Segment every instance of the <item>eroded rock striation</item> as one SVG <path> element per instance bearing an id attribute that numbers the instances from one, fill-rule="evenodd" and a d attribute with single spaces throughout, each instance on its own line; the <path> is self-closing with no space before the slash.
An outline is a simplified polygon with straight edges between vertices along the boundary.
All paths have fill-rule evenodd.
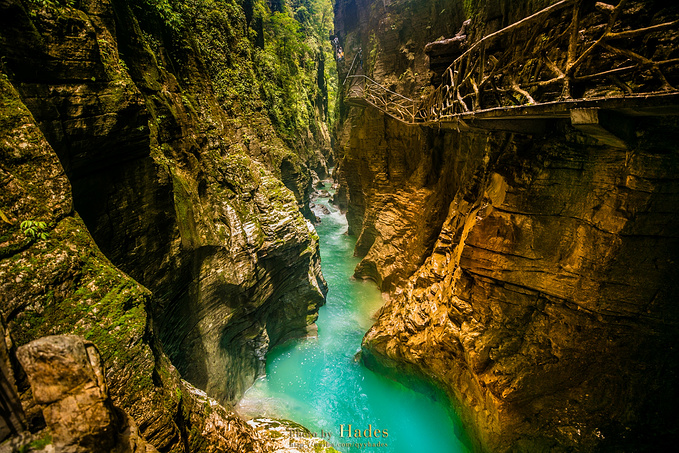
<path id="1" fill-rule="evenodd" d="M 288 339 L 306 334 L 324 300 L 326 286 L 320 271 L 318 239 L 310 221 L 309 199 L 313 173 L 324 176 L 330 151 L 322 49 L 297 43 L 298 33 L 285 43 L 298 46 L 294 52 L 279 53 L 275 27 L 300 25 L 272 21 L 266 4 L 250 1 L 250 16 L 235 2 L 198 2 L 189 8 L 181 1 L 167 6 L 143 1 L 41 2 L 6 0 L 0 2 L 1 95 L 0 240 L 0 310 L 15 347 L 49 334 L 79 334 L 93 342 L 101 352 L 113 403 L 133 415 L 143 436 L 161 451 L 260 451 L 266 447 L 251 428 L 218 403 L 231 405 L 262 371 L 267 349 Z M 300 112 L 282 105 L 290 101 Z M 18 382 L 25 394 L 26 381 Z"/>
<path id="2" fill-rule="evenodd" d="M 626 151 L 579 144 L 577 136 L 566 134 L 556 139 L 535 143 L 491 143 L 493 167 L 484 169 L 482 150 L 476 151 L 477 180 L 458 190 L 430 255 L 407 283 L 397 290 L 364 341 L 367 362 L 396 371 L 403 367 L 437 379 L 460 403 L 460 414 L 477 430 L 481 449 L 500 451 L 513 448 L 537 449 L 574 448 L 585 450 L 605 447 L 633 451 L 645 442 L 659 442 L 674 429 L 665 423 L 675 400 L 676 348 L 677 309 L 672 304 L 676 283 L 671 276 L 675 271 L 677 213 L 673 207 L 677 194 L 675 173 L 676 157 L 671 141 L 640 146 L 631 159 Z M 661 132 L 648 123 L 647 137 Z M 672 121 L 662 129 L 677 127 Z"/>
<path id="3" fill-rule="evenodd" d="M 55 154 L 30 113 L 6 79 L 2 78 L 0 94 L 3 107 L 1 121 L 3 134 L 0 143 L 3 160 L 3 213 L 11 223 L 3 223 L 0 299 L 10 355 L 19 346 L 46 335 L 61 334 L 79 334 L 96 344 L 101 353 L 111 400 L 134 418 L 143 438 L 162 451 L 201 451 L 201 445 L 211 445 L 231 452 L 246 447 L 258 452 L 264 448 L 253 431 L 240 419 L 217 404 L 206 405 L 193 386 L 183 381 L 162 350 L 146 310 L 151 298 L 150 291 L 113 266 L 104 256 L 93 241 L 80 217 L 74 212 L 69 182 Z M 35 406 L 25 375 L 17 362 L 14 375 L 31 430 L 44 425 L 40 409 Z M 23 232 L 17 218 L 45 221 L 44 238 L 35 238 Z M 215 420 L 227 427 L 228 436 L 212 429 Z"/>
<path id="4" fill-rule="evenodd" d="M 478 130 L 462 131 L 406 126 L 371 108 L 346 107 L 339 131 L 338 202 L 346 208 L 351 232 L 358 236 L 356 252 L 362 258 L 355 275 L 375 280 L 391 296 L 363 343 L 363 362 L 397 379 L 409 374 L 437 383 L 447 394 L 472 436 L 475 451 L 644 451 L 667 447 L 677 430 L 670 421 L 677 402 L 677 326 L 679 315 L 675 302 L 678 247 L 677 116 L 619 119 L 626 136 L 624 148 L 603 144 L 573 128 L 568 120 L 551 120 L 546 134 L 526 135 Z M 416 83 L 427 81 L 419 72 L 426 61 L 422 52 L 426 43 L 455 35 L 470 12 L 474 14 L 468 32 L 477 39 L 484 25 L 492 32 L 546 5 L 529 2 L 480 2 L 471 12 L 456 2 L 443 2 L 430 10 L 409 1 L 376 4 L 339 1 L 337 7 L 338 28 L 345 30 L 347 43 L 360 43 L 368 58 L 367 74 L 389 87 L 417 99 Z M 442 30 L 438 17 L 444 5 L 454 24 L 451 31 Z"/>

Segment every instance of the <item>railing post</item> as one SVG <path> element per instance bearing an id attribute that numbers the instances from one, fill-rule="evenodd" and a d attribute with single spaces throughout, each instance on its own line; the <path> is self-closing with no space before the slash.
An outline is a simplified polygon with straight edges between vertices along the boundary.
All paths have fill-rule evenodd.
<path id="1" fill-rule="evenodd" d="M 564 83 L 562 93 L 562 99 L 571 99 L 571 82 L 574 70 L 573 69 L 573 65 L 577 58 L 577 48 L 578 42 L 580 6 L 581 0 L 576 0 L 573 5 L 572 19 L 568 50 L 566 69 L 564 72 Z"/>
<path id="2" fill-rule="evenodd" d="M 461 61 L 455 65 L 452 76 L 453 80 L 453 110 L 452 114 L 458 113 L 456 106 L 459 98 L 459 78 L 461 73 L 462 65 L 462 61 Z M 461 105 L 460 108 L 461 111 Z"/>
<path id="3" fill-rule="evenodd" d="M 482 110 L 481 102 L 482 90 L 482 85 L 485 68 L 485 55 L 486 45 L 484 42 L 481 46 L 480 50 L 479 72 L 477 84 L 478 88 L 477 98 L 475 101 L 475 110 Z"/>

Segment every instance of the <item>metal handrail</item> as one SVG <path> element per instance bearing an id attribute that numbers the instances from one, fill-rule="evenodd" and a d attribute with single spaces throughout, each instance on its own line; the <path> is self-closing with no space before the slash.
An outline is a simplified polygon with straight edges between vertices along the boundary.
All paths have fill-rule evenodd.
<path id="1" fill-rule="evenodd" d="M 352 61 L 352 63 L 348 72 L 342 84 L 344 87 L 344 85 L 346 82 L 346 81 L 350 76 L 354 67 L 356 60 L 359 56 L 361 52 L 359 51 L 360 52 L 356 53 Z"/>

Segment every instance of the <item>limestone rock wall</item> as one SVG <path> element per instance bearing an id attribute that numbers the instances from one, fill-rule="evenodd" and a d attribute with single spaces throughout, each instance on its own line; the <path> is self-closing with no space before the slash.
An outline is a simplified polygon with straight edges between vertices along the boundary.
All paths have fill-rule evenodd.
<path id="1" fill-rule="evenodd" d="M 187 47 L 173 48 L 175 63 L 183 67 L 171 73 L 159 59 L 167 57 L 160 51 L 154 54 L 130 6 L 125 2 L 85 2 L 78 8 L 24 10 L 20 3 L 9 3 L 3 11 L 7 71 L 63 164 L 73 187 L 75 206 L 104 253 L 125 272 L 148 287 L 155 296 L 152 308 L 165 349 L 186 378 L 225 402 L 233 402 L 252 381 L 263 364 L 254 353 L 293 335 L 301 335 L 324 299 L 325 285 L 321 277 L 314 230 L 298 211 L 297 201 L 276 177 L 282 171 L 273 167 L 273 151 L 259 163 L 251 159 L 240 138 L 250 129 L 235 126 L 212 95 L 208 76 L 191 46 L 191 36 L 184 37 Z M 262 117 L 263 145 L 285 147 Z M 302 204 L 307 189 L 299 188 Z M 168 40 L 167 46 L 177 46 L 176 40 Z M 225 369 L 231 379 L 223 379 Z"/>
<path id="2" fill-rule="evenodd" d="M 109 397 L 100 355 L 93 343 L 72 335 L 43 337 L 19 348 L 16 352 L 30 383 L 34 399 L 41 407 L 55 447 L 59 452 L 88 453 L 94 451 L 129 452 L 141 451 L 149 453 L 158 453 L 155 449 L 138 436 L 136 423 L 126 413 L 114 407 Z"/>
<path id="3" fill-rule="evenodd" d="M 338 204 L 346 209 L 351 233 L 358 237 L 356 254 L 363 257 L 355 275 L 375 280 L 391 297 L 362 343 L 364 363 L 399 380 L 409 373 L 435 382 L 445 390 L 472 436 L 477 451 L 648 451 L 665 448 L 677 431 L 670 421 L 676 401 L 678 311 L 673 301 L 676 290 L 677 222 L 677 117 L 634 118 L 626 123 L 627 149 L 607 147 L 574 130 L 567 121 L 555 120 L 548 125 L 549 134 L 532 136 L 493 132 L 407 127 L 373 109 L 346 107 L 338 131 Z M 419 78 L 410 78 L 426 61 L 421 53 L 426 42 L 454 35 L 465 18 L 472 18 L 469 32 L 472 37 L 496 30 L 546 5 L 539 2 L 455 2 L 449 7 L 428 10 L 418 2 L 339 2 L 337 8 L 338 29 L 344 29 L 346 42 L 362 42 L 369 75 L 393 89 L 417 99 Z M 437 25 L 440 14 L 451 14 L 449 32 Z M 402 59 L 412 47 L 413 59 Z M 408 31 L 413 23 L 421 24 L 415 32 Z"/>
<path id="4" fill-rule="evenodd" d="M 304 87 L 315 100 L 299 120 L 273 109 L 284 94 L 267 92 L 277 81 L 272 74 L 268 85 L 249 86 L 233 74 L 236 67 L 257 82 L 255 47 L 263 44 L 261 17 L 268 12 L 262 2 L 255 2 L 260 20 L 249 23 L 242 7 L 234 2 L 199 2 L 187 9 L 186 2 L 171 2 L 166 11 L 154 2 L 101 1 L 47 2 L 4 0 L 0 2 L 0 76 L 2 84 L 2 125 L 0 251 L 2 317 L 16 346 L 48 334 L 74 333 L 85 336 L 101 350 L 113 402 L 128 411 L 138 422 L 142 435 L 161 451 L 257 451 L 263 447 L 252 430 L 216 402 L 231 405 L 263 370 L 267 349 L 290 338 L 305 335 L 325 297 L 326 286 L 320 271 L 317 235 L 306 216 L 313 172 L 323 175 L 330 149 L 326 123 L 327 101 L 313 85 Z M 310 50 L 300 58 L 307 73 L 297 73 L 298 80 L 323 80 L 322 53 Z M 23 221 L 37 222 L 35 238 L 20 226 Z M 208 392 L 198 399 L 193 386 Z M 299 70 L 295 65 L 277 70 Z"/>
<path id="5" fill-rule="evenodd" d="M 146 307 L 151 303 L 151 292 L 112 265 L 95 244 L 82 220 L 74 211 L 69 182 L 54 152 L 14 88 L 3 76 L 0 80 L 2 104 L 0 150 L 2 158 L 2 241 L 0 249 L 0 305 L 11 357 L 17 347 L 44 336 L 58 334 L 78 334 L 95 343 L 101 353 L 111 400 L 135 419 L 143 437 L 161 451 L 184 452 L 201 450 L 200 445 L 211 444 L 233 452 L 246 447 L 258 452 L 264 447 L 252 430 L 236 416 L 215 404 L 205 405 L 193 387 L 180 379 L 179 374 L 162 351 Z M 30 429 L 40 429 L 44 424 L 39 408 L 35 406 L 26 377 L 18 363 L 13 361 L 16 381 Z M 33 237 L 21 230 L 19 218 L 46 223 L 36 231 L 46 236 Z M 224 427 L 221 433 L 211 428 L 217 422 Z"/>
<path id="6" fill-rule="evenodd" d="M 358 50 L 362 50 L 364 72 L 385 86 L 406 96 L 416 99 L 427 91 L 426 86 L 429 79 L 428 62 L 423 51 L 424 44 L 441 38 L 454 36 L 461 26 L 465 18 L 463 2 L 455 0 L 437 0 L 425 2 L 418 2 L 406 0 L 376 2 L 371 0 L 348 0 L 335 3 L 335 28 L 345 52 L 346 63 L 338 68 L 340 74 L 345 73 Z"/>
<path id="7" fill-rule="evenodd" d="M 363 344 L 366 363 L 391 374 L 406 370 L 440 382 L 449 393 L 483 451 L 598 450 L 637 451 L 667 444 L 675 429 L 667 421 L 676 400 L 676 349 L 678 312 L 674 303 L 676 263 L 679 242 L 674 233 L 679 217 L 677 210 L 676 150 L 671 138 L 676 132 L 675 120 L 656 127 L 650 120 L 641 130 L 651 143 L 640 142 L 632 152 L 584 144 L 572 131 L 544 141 L 508 139 L 503 143 L 488 137 L 486 154 L 477 153 L 476 174 L 457 192 L 431 254 L 404 286 L 397 288 L 372 329 L 367 333 Z"/>
<path id="8" fill-rule="evenodd" d="M 455 171 L 443 171 L 442 166 L 455 163 L 443 163 L 442 143 L 431 131 L 404 127 L 371 109 L 348 108 L 340 101 L 340 122 L 337 129 L 337 150 L 338 164 L 335 179 L 340 182 L 335 200 L 342 209 L 346 209 L 350 233 L 358 236 L 356 254 L 365 258 L 356 270 L 357 277 L 374 279 L 386 291 L 403 282 L 423 262 L 437 235 L 446 214 L 445 206 L 454 195 Z M 415 99 L 428 93 L 429 70 L 423 48 L 426 43 L 442 37 L 455 35 L 464 20 L 463 6 L 457 1 L 418 2 L 404 1 L 382 3 L 367 1 L 340 1 L 335 6 L 336 27 L 349 63 L 358 49 L 362 49 L 364 73 L 393 90 Z M 339 67 L 340 75 L 348 70 L 348 64 Z M 395 250 L 407 259 L 396 259 Z M 384 247 L 385 253 L 377 252 Z"/>

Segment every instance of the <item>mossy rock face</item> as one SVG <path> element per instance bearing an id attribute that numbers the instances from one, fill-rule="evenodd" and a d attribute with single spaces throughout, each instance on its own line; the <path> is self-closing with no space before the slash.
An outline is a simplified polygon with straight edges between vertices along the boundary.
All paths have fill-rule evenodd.
<path id="1" fill-rule="evenodd" d="M 4 214 L 0 222 L 0 258 L 10 256 L 31 244 L 32 240 L 20 228 L 21 222 L 29 220 L 45 222 L 51 229 L 57 220 L 72 213 L 73 207 L 69 194 L 70 186 L 55 154 L 45 153 L 42 149 L 48 145 L 28 110 L 23 104 L 4 74 L 0 73 L 0 98 L 3 107 L 0 111 L 0 132 L 2 136 L 0 143 L 0 157 L 3 163 L 0 173 L 3 189 L 0 193 L 0 208 Z M 10 174 L 9 167 L 14 170 Z"/>
<path id="2" fill-rule="evenodd" d="M 322 175 L 330 148 L 321 76 L 322 47 L 329 48 L 328 37 L 307 20 L 302 31 L 289 12 L 273 17 L 264 1 L 256 0 L 253 9 L 265 41 L 254 44 L 240 6 L 234 1 L 198 0 L 190 8 L 178 8 L 179 3 L 137 1 L 27 2 L 11 0 L 0 5 L 3 90 L 18 89 L 3 100 L 0 116 L 1 131 L 10 130 L 2 142 L 0 249 L 2 271 L 13 278 L 1 283 L 13 297 L 3 300 L 18 344 L 48 333 L 78 333 L 98 344 L 107 363 L 114 400 L 137 418 L 141 431 L 163 450 L 178 451 L 195 442 L 197 450 L 213 448 L 210 441 L 195 439 L 209 414 L 195 415 L 186 406 L 198 409 L 188 385 L 180 385 L 177 372 L 162 351 L 166 351 L 183 376 L 223 402 L 235 401 L 261 370 L 268 345 L 305 334 L 327 291 L 320 270 L 317 235 L 299 211 L 306 208 L 311 183 L 310 168 Z M 45 222 L 47 237 L 39 241 L 26 236 L 18 226 L 22 220 Z"/>
<path id="3" fill-rule="evenodd" d="M 3 235 L 10 238 L 3 245 L 0 263 L 0 309 L 15 345 L 21 345 L 45 335 L 72 333 L 82 335 L 96 344 L 102 354 L 114 403 L 129 411 L 136 419 L 157 427 L 160 438 L 179 434 L 170 411 L 158 409 L 174 404 L 168 401 L 166 391 L 154 383 L 153 375 L 156 371 L 156 356 L 149 343 L 148 320 L 145 305 L 149 300 L 150 292 L 112 265 L 98 249 L 81 219 L 73 213 L 69 184 L 55 154 L 16 92 L 4 78 L 0 78 L 0 94 L 4 107 L 1 141 L 4 174 L 2 193 L 7 194 L 0 207 L 14 223 L 1 225 Z M 40 219 L 48 225 L 48 239 L 29 239 L 15 226 L 24 218 Z"/>
<path id="4" fill-rule="evenodd" d="M 277 55 L 282 43 L 273 31 L 298 27 L 286 14 L 272 19 L 268 46 L 255 52 L 250 46 L 240 6 L 233 2 L 197 1 L 189 10 L 176 3 L 128 2 L 114 0 L 45 8 L 32 4 L 28 12 L 16 1 L 1 7 L 6 25 L 0 36 L 8 50 L 7 63 L 12 79 L 46 137 L 59 156 L 72 186 L 75 207 L 106 257 L 153 293 L 148 305 L 163 345 L 182 375 L 223 402 L 232 403 L 261 371 L 261 360 L 253 342 L 268 342 L 303 334 L 311 313 L 323 302 L 324 285 L 318 264 L 318 240 L 298 210 L 307 206 L 311 182 L 308 166 L 317 167 L 323 159 L 318 150 L 327 148 L 327 136 L 309 133 L 309 121 L 323 122 L 309 113 L 316 90 L 316 50 L 322 42 L 313 29 L 307 33 L 309 47 L 298 45 L 303 36 L 294 32 L 285 38 L 298 54 Z M 259 92 L 258 86 L 285 78 L 286 90 L 280 93 Z M 307 113 L 297 122 L 290 107 L 300 104 Z M 275 114 L 261 107 L 266 104 L 289 107 Z M 269 19 L 265 4 L 259 3 L 256 13 Z M 228 87 L 237 87 L 237 96 Z"/>
<path id="5" fill-rule="evenodd" d="M 183 453 L 185 443 L 196 446 L 192 451 L 208 451 L 216 445 L 224 451 L 260 451 L 264 447 L 253 436 L 252 430 L 213 400 L 206 404 L 210 411 L 203 410 L 204 395 L 180 379 L 178 373 L 161 351 L 151 326 L 147 308 L 152 296 L 151 292 L 114 266 L 99 250 L 79 216 L 73 212 L 69 184 L 54 152 L 12 86 L 0 74 L 0 101 L 3 106 L 1 119 L 0 146 L 2 169 L 0 208 L 9 221 L 0 221 L 0 232 L 4 240 L 0 246 L 0 313 L 15 347 L 43 336 L 57 334 L 78 334 L 93 342 L 102 354 L 112 401 L 133 416 L 147 440 L 163 451 Z M 17 225 L 26 218 L 39 219 L 48 225 L 46 239 L 28 238 Z M 218 425 L 231 426 L 221 433 L 211 428 Z M 192 430 L 184 430 L 185 423 L 192 426 Z"/>

